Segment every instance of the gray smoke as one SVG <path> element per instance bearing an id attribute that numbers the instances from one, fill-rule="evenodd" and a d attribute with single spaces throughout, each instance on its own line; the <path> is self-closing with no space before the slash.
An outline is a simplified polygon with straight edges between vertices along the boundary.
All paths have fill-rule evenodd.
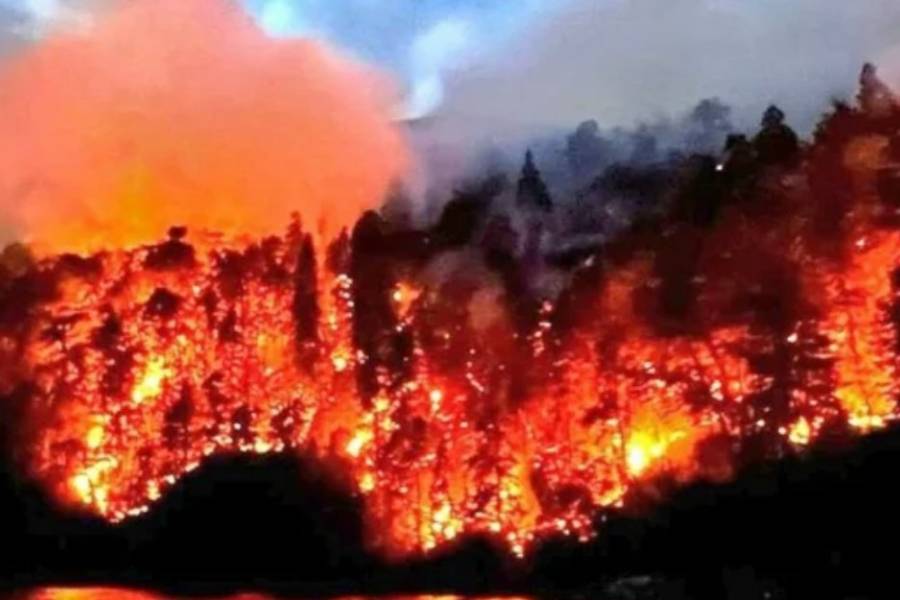
<path id="1" fill-rule="evenodd" d="M 475 136 L 504 136 L 511 132 L 573 126 L 584 119 L 595 118 L 605 127 L 626 126 L 683 111 L 703 98 L 715 96 L 735 108 L 734 119 L 739 127 L 755 126 L 766 105 L 776 103 L 787 112 L 790 122 L 802 133 L 808 132 L 831 99 L 851 96 L 861 66 L 865 61 L 885 62 L 893 49 L 900 46 L 900 3 L 895 0 L 622 0 L 573 0 L 567 9 L 536 24 L 529 33 L 476 66 L 452 75 L 447 84 L 447 99 L 432 130 L 455 140 Z"/>
<path id="2" fill-rule="evenodd" d="M 524 147 L 531 146 L 554 191 L 571 186 L 562 156 L 565 140 L 581 121 L 593 119 L 625 160 L 633 149 L 614 144 L 640 130 L 651 135 L 665 148 L 696 150 L 681 143 L 691 136 L 686 118 L 703 99 L 715 98 L 729 108 L 729 121 L 736 131 L 755 132 L 766 107 L 775 103 L 787 113 L 788 123 L 803 136 L 808 135 L 834 99 L 852 100 L 864 62 L 875 62 L 888 82 L 900 87 L 900 1 L 889 0 L 568 0 L 565 9 L 548 12 L 523 35 L 447 76 L 445 103 L 425 121 L 413 125 L 412 134 L 432 197 L 445 197 L 459 179 L 477 177 L 485 168 L 485 156 L 505 156 L 507 174 L 519 166 Z"/>

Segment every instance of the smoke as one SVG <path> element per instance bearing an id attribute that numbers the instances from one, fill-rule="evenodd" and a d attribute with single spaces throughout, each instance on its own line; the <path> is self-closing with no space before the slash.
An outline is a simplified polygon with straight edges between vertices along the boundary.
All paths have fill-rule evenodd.
<path id="1" fill-rule="evenodd" d="M 47 35 L 62 28 L 83 28 L 89 25 L 93 13 L 116 0 L 0 0 L 0 57 L 11 50 L 18 49 Z"/>
<path id="2" fill-rule="evenodd" d="M 306 225 L 328 236 L 380 201 L 392 181 L 403 174 L 408 159 L 403 138 L 390 124 L 391 88 L 384 79 L 338 55 L 316 41 L 274 39 L 264 34 L 240 8 L 227 0 L 133 0 L 94 17 L 87 28 L 55 33 L 7 62 L 0 73 L 0 207 L 5 234 L 49 250 L 87 249 L 137 243 L 159 238 L 169 226 L 177 224 L 229 234 L 262 234 L 282 230 L 293 211 L 299 212 Z"/>
<path id="3" fill-rule="evenodd" d="M 900 4 L 893 0 L 850 2 L 843 0 L 680 0 L 628 0 L 622 1 L 570 0 L 566 9 L 548 14 L 501 51 L 485 57 L 479 66 L 458 71 L 446 81 L 446 101 L 440 112 L 441 129 L 432 125 L 433 134 L 462 139 L 572 126 L 585 119 L 596 118 L 603 127 L 625 126 L 686 110 L 700 99 L 715 96 L 734 107 L 736 124 L 742 128 L 755 126 L 768 103 L 780 104 L 799 131 L 808 132 L 831 98 L 851 96 L 862 63 L 881 60 L 886 51 L 900 42 Z"/>
<path id="4" fill-rule="evenodd" d="M 83 20 L 86 16 L 90 5 L 96 4 L 98 0 L 26 0 L 23 7 L 30 18 L 34 32 L 39 33 L 55 24 L 64 23 L 72 24 Z"/>
<path id="5" fill-rule="evenodd" d="M 19 50 L 29 41 L 30 35 L 34 28 L 34 20 L 32 16 L 23 11 L 0 2 L 0 60 Z"/>
<path id="6" fill-rule="evenodd" d="M 399 114 L 405 119 L 416 119 L 430 114 L 443 100 L 444 75 L 448 72 L 475 64 L 523 30 L 532 20 L 565 4 L 566 0 L 426 0 L 413 2 L 401 0 L 243 0 L 244 4 L 268 32 L 278 36 L 304 35 L 321 36 L 363 57 L 393 71 L 404 84 L 406 101 Z"/>

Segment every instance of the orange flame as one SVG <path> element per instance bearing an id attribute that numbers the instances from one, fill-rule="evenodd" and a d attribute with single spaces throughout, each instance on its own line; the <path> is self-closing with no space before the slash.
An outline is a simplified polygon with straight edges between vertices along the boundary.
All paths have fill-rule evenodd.
<path id="1" fill-rule="evenodd" d="M 770 203 L 783 212 L 775 221 L 761 207 L 729 206 L 715 226 L 701 233 L 682 223 L 626 260 L 610 257 L 602 284 L 540 305 L 527 328 L 498 308 L 521 300 L 478 290 L 465 302 L 411 280 L 395 282 L 390 268 L 367 290 L 353 251 L 316 234 L 317 246 L 296 224 L 284 235 L 247 243 L 230 235 L 189 245 L 176 234 L 160 245 L 131 247 L 131 228 L 109 239 L 127 247 L 83 257 L 48 257 L 27 274 L 53 290 L 30 303 L 22 321 L 0 330 L 2 390 L 27 381 L 31 393 L 22 448 L 33 475 L 60 499 L 115 521 L 139 514 L 208 456 L 228 452 L 305 452 L 335 463 L 362 497 L 372 543 L 392 557 L 428 552 L 471 534 L 489 535 L 520 557 L 540 538 L 561 534 L 590 539 L 597 510 L 625 506 L 632 497 L 667 484 L 726 477 L 742 466 L 744 442 L 762 440 L 765 457 L 799 451 L 834 429 L 863 433 L 886 426 L 897 418 L 897 277 L 900 260 L 900 226 L 891 224 L 872 189 L 874 154 L 857 152 L 853 200 L 827 253 L 821 248 L 820 218 L 827 207 L 785 187 Z M 200 215 L 179 169 L 150 169 L 155 178 L 134 215 L 153 204 L 151 230 L 182 216 L 204 228 L 238 217 L 237 231 L 257 234 L 284 214 L 265 203 L 311 191 L 275 185 L 281 175 L 268 169 L 264 148 L 252 146 L 253 155 L 212 147 L 210 121 L 189 101 L 185 115 L 199 122 L 147 121 L 148 157 L 181 156 L 157 130 L 182 133 L 210 185 L 197 188 L 198 197 L 210 198 L 209 215 Z M 122 170 L 94 168 L 121 150 L 117 115 L 106 130 L 92 108 L 58 118 L 93 117 L 102 152 L 76 151 L 77 136 L 52 151 L 41 146 L 42 136 L 0 141 L 47 151 L 73 179 L 52 188 L 35 187 L 33 207 L 49 207 L 39 198 L 117 198 Z M 678 281 L 693 286 L 695 306 L 662 306 L 668 235 L 696 249 L 690 272 Z M 7 77 L 56 81 L 55 53 L 61 49 L 83 58 L 101 50 L 60 41 L 36 53 L 28 70 Z M 381 163 L 357 177 L 330 164 L 322 181 L 358 184 L 368 198 L 389 170 Z M 112 39 L 124 44 L 139 16 L 167 32 L 145 0 L 109 23 Z M 85 242 L 81 224 L 66 207 L 44 232 L 64 244 Z M 392 144 L 353 143 L 353 165 L 391 157 Z M 260 198 L 266 219 L 220 209 L 246 193 Z M 309 125 L 314 135 L 287 148 L 335 150 L 318 125 Z M 251 43 L 293 56 L 295 46 L 260 40 L 255 29 L 239 24 Z M 249 110 L 239 102 L 224 113 L 259 136 Z M 182 19 L 219 5 L 204 0 L 175 12 Z M 276 73 L 264 70 L 247 78 L 270 92 Z M 21 118 L 27 93 L 2 96 Z M 6 191 L 23 182 L 1 171 L 0 184 Z M 160 59 L 158 46 L 145 40 L 148 58 Z M 27 151 L 16 172 L 32 173 Z M 325 204 L 317 186 L 310 207 Z M 202 71 L 209 56 L 187 62 Z M 321 118 L 323 104 L 304 106 Z M 195 20 L 176 21 L 192 32 Z M 38 125 L 24 118 L 22 133 Z"/>
<path id="2" fill-rule="evenodd" d="M 45 423 L 31 447 L 34 472 L 61 495 L 116 521 L 142 512 L 183 474 L 196 468 L 209 455 L 226 451 L 266 453 L 295 449 L 341 458 L 366 502 L 375 543 L 394 556 L 428 551 L 474 532 L 496 537 L 521 556 L 538 537 L 561 533 L 590 538 L 592 515 L 597 508 L 621 506 L 631 491 L 664 476 L 682 481 L 723 475 L 697 457 L 711 440 L 723 436 L 738 438 L 768 424 L 766 417 L 753 417 L 749 426 L 740 422 L 750 399 L 771 391 L 772 379 L 755 372 L 740 348 L 757 342 L 745 327 L 720 327 L 699 336 L 656 337 L 638 324 L 629 299 L 643 284 L 641 261 L 614 277 L 599 300 L 603 318 L 593 334 L 588 326 L 560 338 L 550 321 L 542 321 L 521 348 L 537 375 L 525 398 L 513 401 L 509 391 L 516 378 L 501 336 L 469 328 L 435 338 L 426 307 L 396 301 L 397 288 L 386 290 L 402 334 L 413 341 L 411 368 L 399 383 L 388 383 L 366 404 L 360 399 L 355 372 L 371 359 L 352 350 L 353 282 L 344 274 L 321 276 L 319 338 L 315 356 L 298 362 L 292 340 L 295 243 L 289 234 L 272 247 L 265 261 L 286 276 L 266 279 L 266 267 L 241 273 L 234 291 L 222 266 L 226 254 L 240 249 L 215 248 L 178 267 L 155 271 L 145 265 L 162 246 L 97 255 L 98 274 L 65 276 L 61 295 L 38 312 L 25 347 L 28 376 L 37 384 L 34 419 Z M 833 343 L 835 386 L 831 392 L 851 425 L 865 431 L 895 417 L 892 370 L 885 363 L 883 304 L 892 292 L 881 273 L 900 258 L 893 236 L 872 249 L 859 248 L 819 326 Z M 825 399 L 797 395 L 796 419 L 780 428 L 780 436 L 796 448 L 812 445 L 825 422 L 837 418 Z M 598 345 L 589 340 L 611 327 L 618 341 L 601 357 Z M 836 344 L 847 335 L 849 312 L 856 327 L 854 345 Z M 623 338 L 617 323 L 634 323 Z M 866 294 L 849 294 L 858 286 L 868 286 Z M 788 342 L 804 343 L 796 332 Z"/>

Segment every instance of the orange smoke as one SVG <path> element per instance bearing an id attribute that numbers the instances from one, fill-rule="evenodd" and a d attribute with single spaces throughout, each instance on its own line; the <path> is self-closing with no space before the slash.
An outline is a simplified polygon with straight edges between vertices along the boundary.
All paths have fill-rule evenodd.
<path id="1" fill-rule="evenodd" d="M 376 75 L 311 41 L 269 39 L 237 5 L 225 0 L 133 0 L 98 18 L 87 31 L 58 34 L 5 65 L 0 74 L 0 207 L 4 229 L 44 250 L 90 250 L 155 240 L 172 224 L 190 225 L 191 229 L 257 235 L 280 231 L 292 211 L 326 236 L 355 219 L 361 211 L 378 203 L 392 180 L 402 173 L 406 158 L 402 137 L 389 122 L 389 86 Z"/>

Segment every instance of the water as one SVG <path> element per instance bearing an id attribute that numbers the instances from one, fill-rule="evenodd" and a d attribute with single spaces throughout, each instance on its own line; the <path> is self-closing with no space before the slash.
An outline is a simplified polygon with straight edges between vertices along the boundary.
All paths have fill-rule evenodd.
<path id="1" fill-rule="evenodd" d="M 168 596 L 156 593 L 115 588 L 43 588 L 37 590 L 15 594 L 10 600 L 182 600 L 174 596 Z M 474 600 L 476 599 L 452 595 L 417 595 L 415 596 L 402 596 L 380 597 L 379 600 Z M 216 598 L 207 598 L 204 600 L 278 600 L 270 596 L 250 593 L 242 593 Z M 362 596 L 354 596 L 336 600 L 372 600 Z M 502 600 L 530 600 L 525 598 L 506 597 Z M 501 600 L 498 598 L 492 598 L 482 597 L 477 600 Z"/>

